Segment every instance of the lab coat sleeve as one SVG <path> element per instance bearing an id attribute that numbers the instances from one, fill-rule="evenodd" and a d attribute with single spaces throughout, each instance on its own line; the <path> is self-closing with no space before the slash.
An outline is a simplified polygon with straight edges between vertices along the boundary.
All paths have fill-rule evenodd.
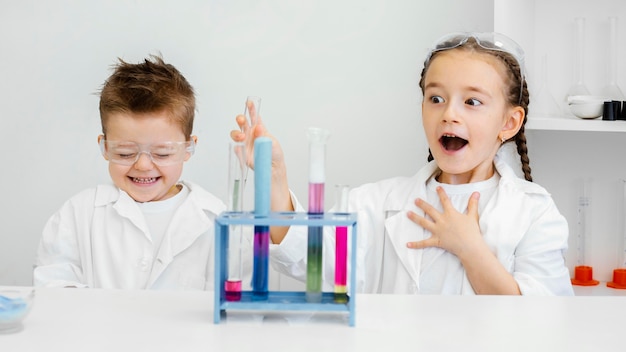
<path id="1" fill-rule="evenodd" d="M 270 260 L 274 269 L 279 272 L 302 282 L 306 282 L 307 276 L 307 262 L 308 228 L 304 226 L 291 226 L 286 236 L 280 244 L 271 244 L 270 249 Z M 376 215 L 381 211 L 373 211 L 368 208 L 368 210 L 362 209 L 358 211 L 356 262 L 357 266 L 355 274 L 356 284 L 356 292 L 363 292 L 367 281 L 376 281 L 374 280 L 366 280 L 366 274 L 368 270 L 373 272 L 379 270 L 380 254 L 367 253 L 371 245 L 368 240 L 367 228 L 376 228 L 377 223 L 384 227 L 384 219 L 379 219 Z M 325 226 L 323 241 L 323 273 L 322 278 L 324 291 L 332 290 L 334 286 L 335 270 L 335 226 Z M 372 200 L 368 204 L 380 205 L 376 196 L 370 194 L 376 190 L 378 186 L 372 185 L 368 187 L 360 187 L 350 191 L 350 210 L 358 209 L 363 201 L 363 194 L 371 195 L 365 199 Z M 292 203 L 296 212 L 305 212 L 302 206 L 292 193 Z M 348 274 L 352 269 L 350 263 L 352 252 L 351 245 L 348 245 Z M 348 228 L 348 243 L 350 244 L 353 237 L 352 228 Z M 372 259 L 370 264 L 364 265 L 368 256 Z M 334 207 L 327 212 L 334 212 Z M 347 285 L 351 286 L 349 279 Z"/>
<path id="2" fill-rule="evenodd" d="M 79 234 L 75 219 L 75 204 L 70 200 L 63 205 L 61 209 L 48 220 L 43 230 L 42 237 L 38 247 L 36 260 L 33 275 L 33 286 L 58 287 L 88 287 L 82 280 L 83 274 L 81 263 L 80 245 L 78 238 Z M 82 229 L 86 231 L 89 229 Z"/>
<path id="3" fill-rule="evenodd" d="M 551 198 L 548 204 L 538 215 L 517 247 L 515 255 L 515 264 L 513 275 L 516 280 L 523 295 L 574 295 L 570 279 L 569 271 L 565 263 L 565 254 L 568 244 L 568 225 L 566 220 L 557 209 Z"/>
<path id="4" fill-rule="evenodd" d="M 298 280 L 302 281 L 306 281 L 306 271 L 307 235 L 308 231 L 306 226 L 291 226 L 281 244 L 270 244 L 270 261 L 273 268 L 277 271 Z M 296 212 L 305 212 L 304 208 L 299 202 L 292 192 L 291 197 L 292 203 Z"/>

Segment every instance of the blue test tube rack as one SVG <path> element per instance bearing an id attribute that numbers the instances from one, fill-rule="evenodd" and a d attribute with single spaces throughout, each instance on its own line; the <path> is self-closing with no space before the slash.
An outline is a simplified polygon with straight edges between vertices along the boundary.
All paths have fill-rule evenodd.
<path id="1" fill-rule="evenodd" d="M 355 325 L 355 298 L 356 276 L 356 245 L 357 217 L 356 213 L 328 213 L 311 215 L 303 212 L 272 212 L 266 217 L 255 216 L 254 212 L 224 212 L 215 219 L 215 290 L 214 301 L 214 323 L 219 325 L 222 315 L 228 310 L 238 310 L 287 311 L 313 311 L 344 312 L 348 313 L 348 322 L 351 327 Z M 226 301 L 224 284 L 227 279 L 228 257 L 227 251 L 230 225 L 269 226 L 343 226 L 351 228 L 350 255 L 349 254 L 350 267 L 349 274 L 348 303 L 338 303 L 334 301 L 334 292 L 323 292 L 321 302 L 307 302 L 304 291 L 269 291 L 267 299 L 259 300 L 253 298 L 252 291 L 242 291 L 240 301 Z"/>

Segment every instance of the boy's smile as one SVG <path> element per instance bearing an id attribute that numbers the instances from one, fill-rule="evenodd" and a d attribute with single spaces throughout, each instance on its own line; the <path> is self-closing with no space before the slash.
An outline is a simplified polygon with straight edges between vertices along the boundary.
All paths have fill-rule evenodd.
<path id="1" fill-rule="evenodd" d="M 135 162 L 131 166 L 109 161 L 109 172 L 114 183 L 121 189 L 129 194 L 135 201 L 142 202 L 165 200 L 178 193 L 177 183 L 182 173 L 183 164 L 192 154 L 187 152 L 183 161 L 164 166 L 156 165 L 150 154 L 145 152 L 140 152 Z M 167 111 L 139 114 L 131 113 L 117 113 L 109 116 L 106 128 L 106 140 L 132 142 L 142 145 L 149 145 L 167 142 L 185 142 L 185 137 L 180 126 L 171 119 Z"/>

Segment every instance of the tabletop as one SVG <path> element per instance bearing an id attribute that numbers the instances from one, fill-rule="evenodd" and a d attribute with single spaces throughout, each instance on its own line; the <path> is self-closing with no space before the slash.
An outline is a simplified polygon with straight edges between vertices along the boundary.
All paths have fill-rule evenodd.
<path id="1" fill-rule="evenodd" d="M 558 351 L 605 351 L 624 350 L 624 319 L 626 315 L 626 299 L 622 296 L 537 297 L 489 296 L 434 296 L 361 294 L 356 296 L 355 327 L 347 326 L 347 314 L 327 312 L 285 312 L 239 311 L 229 312 L 219 325 L 213 323 L 213 293 L 200 291 L 170 291 L 36 288 L 35 303 L 20 332 L 0 336 L 0 351 L 281 351 Z"/>

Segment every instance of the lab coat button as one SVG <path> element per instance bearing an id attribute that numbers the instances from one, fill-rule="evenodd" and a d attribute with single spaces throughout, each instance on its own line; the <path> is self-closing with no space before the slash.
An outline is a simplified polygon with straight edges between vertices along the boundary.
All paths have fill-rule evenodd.
<path id="1" fill-rule="evenodd" d="M 139 260 L 138 266 L 139 270 L 144 272 L 149 270 L 149 268 L 150 260 L 147 258 L 143 258 Z"/>

